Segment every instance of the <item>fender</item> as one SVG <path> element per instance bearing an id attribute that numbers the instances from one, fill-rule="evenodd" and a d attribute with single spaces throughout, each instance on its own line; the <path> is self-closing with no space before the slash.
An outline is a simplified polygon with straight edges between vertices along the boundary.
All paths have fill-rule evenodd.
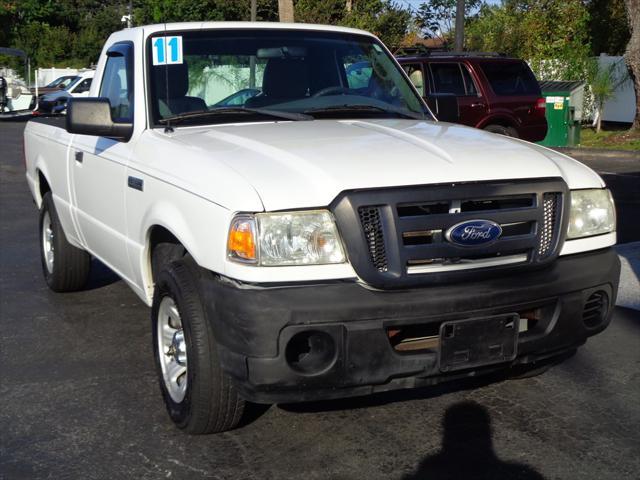
<path id="1" fill-rule="evenodd" d="M 136 281 L 145 293 L 145 301 L 150 305 L 152 300 L 153 292 L 153 281 L 151 268 L 150 247 L 151 233 L 154 227 L 161 227 L 167 230 L 180 242 L 193 258 L 196 263 L 205 268 L 216 271 L 222 271 L 224 257 L 216 254 L 224 250 L 226 231 L 221 236 L 214 226 L 222 224 L 213 219 L 218 216 L 224 224 L 228 224 L 230 212 L 214 204 L 207 202 L 205 207 L 210 213 L 211 222 L 203 222 L 199 214 L 193 212 L 194 218 L 188 219 L 188 215 L 174 203 L 166 200 L 162 200 L 153 203 L 144 214 L 138 231 L 129 233 L 128 250 Z"/>

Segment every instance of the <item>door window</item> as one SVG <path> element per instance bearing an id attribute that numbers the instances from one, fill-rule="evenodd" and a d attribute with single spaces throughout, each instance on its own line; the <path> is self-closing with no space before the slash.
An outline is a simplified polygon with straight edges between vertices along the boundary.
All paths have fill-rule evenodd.
<path id="1" fill-rule="evenodd" d="M 461 71 L 458 63 L 434 63 L 430 65 L 432 73 L 435 93 L 444 94 L 453 94 L 458 96 L 462 96 L 466 94 L 465 86 Z"/>
<path id="2" fill-rule="evenodd" d="M 526 63 L 522 62 L 482 62 L 482 68 L 494 92 L 498 95 L 510 96 L 511 95 L 524 95 L 541 96 L 539 85 L 535 77 Z"/>
<path id="3" fill-rule="evenodd" d="M 83 93 L 89 91 L 92 81 L 92 79 L 84 79 L 72 92 L 78 94 Z"/>
<path id="4" fill-rule="evenodd" d="M 402 66 L 409 77 L 411 81 L 418 91 L 422 97 L 426 95 L 425 88 L 424 75 L 420 64 L 406 64 Z"/>
<path id="5" fill-rule="evenodd" d="M 108 98 L 110 102 L 112 119 L 115 121 L 133 121 L 133 83 L 132 54 L 131 49 L 125 45 L 120 48 L 114 49 L 109 51 L 102 81 L 100 88 L 99 96 Z"/>
<path id="6" fill-rule="evenodd" d="M 478 96 L 478 91 L 473 80 L 471 75 L 469 71 L 465 65 L 459 65 L 462 73 L 465 86 L 466 95 L 473 96 Z"/>

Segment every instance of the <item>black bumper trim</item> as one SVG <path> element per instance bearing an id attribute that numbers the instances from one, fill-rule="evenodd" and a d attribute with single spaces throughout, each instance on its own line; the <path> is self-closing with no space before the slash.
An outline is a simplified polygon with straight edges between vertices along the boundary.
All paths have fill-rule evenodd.
<path id="1" fill-rule="evenodd" d="M 437 353 L 400 354 L 392 348 L 386 333 L 387 327 L 431 323 L 541 308 L 545 318 L 519 340 L 518 355 L 512 364 L 529 363 L 573 349 L 607 326 L 618 289 L 620 263 L 614 250 L 609 248 L 592 252 L 560 257 L 548 267 L 491 279 L 392 291 L 371 290 L 357 283 L 340 282 L 327 284 L 262 287 L 247 285 L 208 274 L 202 280 L 202 295 L 218 341 L 223 368 L 235 379 L 239 389 L 248 400 L 267 403 L 303 401 L 352 396 L 392 389 L 434 384 L 446 380 L 468 376 L 473 370 L 445 375 L 438 370 Z M 327 331 L 336 341 L 338 354 L 334 364 L 317 375 L 301 374 L 290 367 L 285 357 L 285 347 L 295 333 L 306 330 Z M 610 297 L 609 311 L 600 323 L 589 329 L 582 321 L 582 311 L 588 296 L 600 289 Z M 477 369 L 477 374 L 503 368 L 506 364 Z"/>

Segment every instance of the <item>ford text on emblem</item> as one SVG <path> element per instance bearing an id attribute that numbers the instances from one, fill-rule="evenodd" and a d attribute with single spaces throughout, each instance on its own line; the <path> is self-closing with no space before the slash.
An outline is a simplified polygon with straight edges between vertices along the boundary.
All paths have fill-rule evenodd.
<path id="1" fill-rule="evenodd" d="M 462 246 L 477 246 L 490 243 L 498 239 L 502 233 L 502 229 L 499 224 L 488 220 L 469 220 L 455 225 L 448 229 L 445 234 L 445 238 L 451 243 Z"/>

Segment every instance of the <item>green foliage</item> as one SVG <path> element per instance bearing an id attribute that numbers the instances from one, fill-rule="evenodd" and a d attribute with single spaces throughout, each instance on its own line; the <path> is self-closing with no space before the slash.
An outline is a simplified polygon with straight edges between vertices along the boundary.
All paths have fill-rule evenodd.
<path id="1" fill-rule="evenodd" d="M 592 55 L 597 56 L 604 52 L 610 55 L 623 55 L 630 37 L 630 33 L 626 16 L 624 0 L 589 0 L 587 5 L 591 20 L 589 24 L 589 31 L 591 38 Z"/>
<path id="2" fill-rule="evenodd" d="M 503 0 L 501 5 L 484 5 L 475 19 L 469 23 L 466 33 L 467 45 L 471 50 L 497 51 L 528 60 L 539 79 L 587 80 L 589 74 L 589 58 L 591 53 L 589 31 L 590 15 L 582 0 L 565 0 L 561 1 L 543 0 Z"/>
<path id="3" fill-rule="evenodd" d="M 342 22 L 347 13 L 345 0 L 297 0 L 295 3 L 295 11 L 296 21 L 306 23 L 313 23 L 329 25 L 336 25 Z"/>
<path id="4" fill-rule="evenodd" d="M 468 47 L 473 50 L 499 51 L 535 62 L 542 60 L 557 59 L 569 60 L 571 73 L 582 68 L 582 63 L 590 54 L 590 41 L 588 33 L 589 14 L 582 0 L 565 0 L 561 1 L 539 0 L 503 0 L 502 5 L 484 5 L 479 14 L 468 26 L 466 34 Z"/>
<path id="5" fill-rule="evenodd" d="M 125 28 L 120 18 L 127 13 L 126 8 L 128 1 L 107 2 L 100 0 L 21 0 L 0 2 L 0 45 L 21 48 L 29 55 L 33 69 L 56 66 L 85 67 L 96 63 L 104 42 L 112 32 Z M 345 0 L 297 0 L 296 5 L 296 21 L 303 22 L 353 26 L 372 31 L 377 34 L 386 42 L 398 44 L 407 31 L 412 21 L 410 12 L 389 0 L 353 0 L 353 10 L 347 13 Z M 250 19 L 250 0 L 134 0 L 133 20 L 136 25 L 183 21 L 241 21 Z M 257 0 L 257 17 L 258 21 L 278 21 L 278 0 Z M 2 64 L 22 70 L 20 59 L 3 59 Z"/>
<path id="6" fill-rule="evenodd" d="M 395 45 L 399 44 L 407 32 L 412 19 L 410 11 L 391 1 L 385 0 L 359 0 L 353 2 L 353 10 L 346 15 L 340 24 L 369 31 L 377 35 L 385 43 L 389 45 Z"/>
<path id="7" fill-rule="evenodd" d="M 608 100 L 615 98 L 615 91 L 630 79 L 625 75 L 626 71 L 626 67 L 623 60 L 621 60 L 607 65 L 599 65 L 594 61 L 595 66 L 592 70 L 589 84 L 591 92 L 597 112 L 597 131 L 600 132 L 604 105 Z"/>
<path id="8" fill-rule="evenodd" d="M 433 0 L 421 4 L 418 9 L 415 20 L 416 25 L 425 36 L 431 38 L 439 37 L 444 40 L 447 35 L 454 34 L 455 21 L 456 15 L 456 0 Z M 481 5 L 483 5 L 482 0 L 467 0 L 465 3 L 465 20 L 467 24 L 476 16 L 471 13 L 478 10 Z"/>
<path id="9" fill-rule="evenodd" d="M 412 22 L 412 16 L 409 10 L 390 0 L 353 0 L 351 12 L 347 11 L 345 0 L 296 0 L 295 5 L 296 22 L 305 23 L 316 23 L 346 26 L 370 31 L 378 36 L 387 44 L 398 45 L 407 33 Z"/>
<path id="10" fill-rule="evenodd" d="M 234 0 L 203 0 L 195 1 L 173 0 L 145 0 L 135 2 L 134 17 L 136 24 L 148 24 L 169 22 L 190 21 L 241 21 L 250 19 L 250 2 Z M 272 21 L 277 20 L 277 0 L 258 0 L 257 19 L 264 21 Z"/>

